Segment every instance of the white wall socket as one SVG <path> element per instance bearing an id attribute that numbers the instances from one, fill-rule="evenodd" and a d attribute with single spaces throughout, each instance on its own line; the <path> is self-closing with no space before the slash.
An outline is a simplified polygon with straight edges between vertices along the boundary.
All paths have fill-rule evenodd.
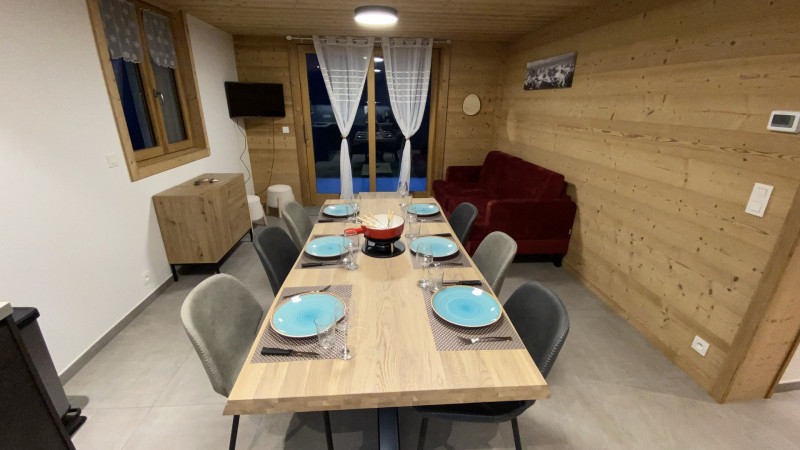
<path id="1" fill-rule="evenodd" d="M 285 134 L 289 134 L 290 131 L 289 126 L 283 126 L 282 129 L 282 133 Z"/>
<path id="2" fill-rule="evenodd" d="M 149 271 L 143 271 L 141 275 L 143 282 L 144 286 L 145 285 L 149 284 L 151 280 L 151 276 Z"/>
<path id="3" fill-rule="evenodd" d="M 113 168 L 118 166 L 118 155 L 114 153 L 107 153 L 106 156 L 107 164 L 109 168 Z"/>
<path id="4" fill-rule="evenodd" d="M 692 348 L 698 353 L 702 356 L 705 356 L 708 350 L 709 346 L 708 342 L 696 335 L 692 343 Z"/>

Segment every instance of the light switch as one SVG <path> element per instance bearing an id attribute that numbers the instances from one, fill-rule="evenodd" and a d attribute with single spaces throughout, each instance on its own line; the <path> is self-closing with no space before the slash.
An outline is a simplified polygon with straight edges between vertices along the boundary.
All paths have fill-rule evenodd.
<path id="1" fill-rule="evenodd" d="M 114 153 L 108 153 L 107 155 L 106 153 L 107 164 L 109 168 L 113 168 L 118 166 L 118 155 Z"/>
<path id="2" fill-rule="evenodd" d="M 288 126 L 283 126 L 282 129 L 282 133 L 285 134 L 289 134 L 290 132 L 290 130 Z"/>
<path id="3" fill-rule="evenodd" d="M 746 213 L 760 217 L 763 217 L 774 186 L 755 183 L 745 211 Z"/>

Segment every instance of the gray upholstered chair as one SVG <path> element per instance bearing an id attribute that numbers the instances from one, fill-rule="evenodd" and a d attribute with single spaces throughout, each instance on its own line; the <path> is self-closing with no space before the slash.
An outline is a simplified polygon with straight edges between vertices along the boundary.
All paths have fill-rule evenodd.
<path id="1" fill-rule="evenodd" d="M 306 242 L 313 228 L 313 224 L 305 210 L 300 204 L 295 201 L 291 201 L 282 206 L 281 210 L 283 218 L 287 226 L 290 235 L 293 241 L 299 250 L 304 248 Z"/>
<path id="2" fill-rule="evenodd" d="M 550 290 L 538 282 L 529 282 L 516 290 L 503 307 L 530 355 L 545 379 L 550 371 L 561 349 L 569 331 L 569 318 L 565 307 L 558 297 Z M 429 417 L 460 421 L 492 423 L 511 421 L 516 449 L 522 449 L 521 445 L 517 417 L 534 404 L 535 400 L 513 401 L 444 405 L 414 407 L 416 411 L 423 416 L 418 446 L 419 450 L 423 448 Z"/>
<path id="3" fill-rule="evenodd" d="M 203 281 L 191 291 L 183 303 L 181 310 L 181 318 L 185 329 L 201 361 L 214 390 L 224 397 L 228 397 L 248 355 L 251 346 L 257 335 L 264 313 L 260 305 L 246 287 L 234 277 L 226 274 L 217 274 Z M 239 415 L 234 415 L 230 440 L 230 449 L 234 450 L 238 431 Z M 325 410 L 324 415 L 325 429 L 328 448 L 332 448 L 332 438 L 329 415 Z"/>
<path id="4" fill-rule="evenodd" d="M 292 240 L 282 228 L 273 225 L 261 229 L 255 234 L 254 245 L 258 255 L 264 267 L 271 285 L 274 294 L 276 296 L 282 285 L 292 268 L 299 255 L 299 251 Z"/>
<path id="5" fill-rule="evenodd" d="M 499 231 L 495 231 L 486 236 L 476 250 L 472 258 L 476 266 L 481 273 L 490 285 L 495 294 L 498 295 L 504 281 L 506 272 L 513 259 L 516 254 L 517 248 L 516 242 L 507 234 Z"/>
<path id="6" fill-rule="evenodd" d="M 456 236 L 465 248 L 469 239 L 472 227 L 478 215 L 478 208 L 467 202 L 463 202 L 453 209 L 448 219 L 449 224 L 454 231 Z"/>

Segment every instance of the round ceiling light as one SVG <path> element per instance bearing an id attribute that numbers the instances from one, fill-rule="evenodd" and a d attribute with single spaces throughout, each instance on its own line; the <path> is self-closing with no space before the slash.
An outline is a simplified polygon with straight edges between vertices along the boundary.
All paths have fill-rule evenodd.
<path id="1" fill-rule="evenodd" d="M 382 26 L 393 25 L 398 21 L 397 10 L 393 8 L 384 6 L 373 6 L 360 6 L 355 9 L 355 21 L 363 25 L 378 26 Z"/>

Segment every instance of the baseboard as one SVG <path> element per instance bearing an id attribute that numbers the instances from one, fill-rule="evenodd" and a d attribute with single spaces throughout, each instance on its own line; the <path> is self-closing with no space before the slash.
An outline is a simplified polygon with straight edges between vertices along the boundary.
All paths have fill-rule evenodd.
<path id="1" fill-rule="evenodd" d="M 101 350 L 117 335 L 128 325 L 148 306 L 160 295 L 164 292 L 169 285 L 173 283 L 172 276 L 168 278 L 104 334 L 91 346 L 68 366 L 59 376 L 60 382 L 64 385 L 79 371 Z"/>
<path id="2" fill-rule="evenodd" d="M 780 383 L 776 386 L 773 392 L 777 393 L 791 391 L 796 390 L 800 390 L 800 381 L 791 381 L 793 382 Z"/>

